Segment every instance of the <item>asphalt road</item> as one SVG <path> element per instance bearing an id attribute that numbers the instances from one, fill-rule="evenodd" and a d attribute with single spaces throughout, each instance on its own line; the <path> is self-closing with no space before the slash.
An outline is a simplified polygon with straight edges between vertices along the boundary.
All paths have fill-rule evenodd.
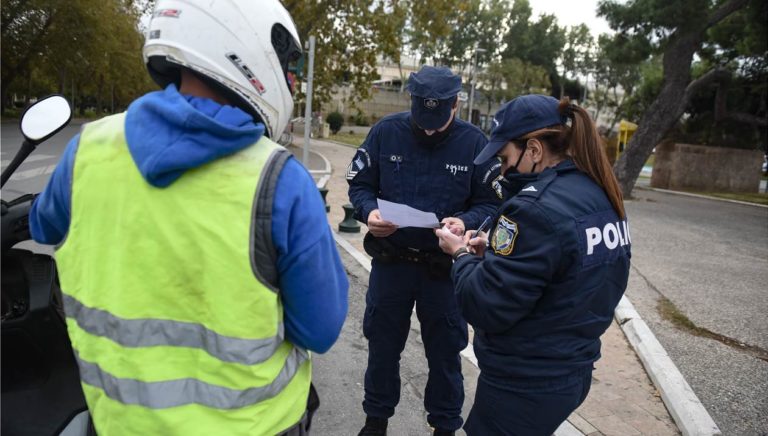
<path id="1" fill-rule="evenodd" d="M 73 122 L 38 147 L 14 173 L 2 190 L 2 198 L 8 201 L 24 193 L 31 193 L 38 192 L 44 188 L 49 177 L 70 139 L 80 131 L 80 122 Z M 2 157 L 2 170 L 6 167 L 21 146 L 23 139 L 17 122 L 4 120 L 0 125 L 0 153 Z"/>
<path id="2" fill-rule="evenodd" d="M 636 189 L 635 199 L 625 202 L 630 222 L 633 249 L 631 282 L 628 296 L 667 351 L 725 435 L 768 435 L 768 362 L 714 340 L 695 336 L 680 330 L 660 316 L 657 306 L 661 295 L 671 300 L 680 311 L 697 326 L 753 346 L 768 350 L 768 208 L 764 208 Z"/>

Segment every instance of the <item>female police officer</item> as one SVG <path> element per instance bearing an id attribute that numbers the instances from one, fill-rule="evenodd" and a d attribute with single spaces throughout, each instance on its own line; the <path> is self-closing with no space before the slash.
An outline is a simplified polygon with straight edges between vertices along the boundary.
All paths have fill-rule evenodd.
<path id="1" fill-rule="evenodd" d="M 629 269 L 630 241 L 622 197 L 592 120 L 584 110 L 563 100 L 541 95 L 527 95 L 512 100 L 497 112 L 490 141 L 475 162 L 481 162 L 496 155 L 501 159 L 507 196 L 497 215 L 490 237 L 490 249 L 486 252 L 486 236 L 476 237 L 470 232 L 462 239 L 445 230 L 437 230 L 442 250 L 453 255 L 452 277 L 464 317 L 475 329 L 474 346 L 481 371 L 474 404 L 465 426 L 468 435 L 550 435 L 584 400 L 589 390 L 593 364 L 600 356 L 600 336 L 610 324 L 614 310 L 626 287 Z"/>

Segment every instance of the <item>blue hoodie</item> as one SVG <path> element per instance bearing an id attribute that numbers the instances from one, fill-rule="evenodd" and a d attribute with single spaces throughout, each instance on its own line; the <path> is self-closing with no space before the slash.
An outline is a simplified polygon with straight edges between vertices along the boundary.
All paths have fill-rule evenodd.
<path id="1" fill-rule="evenodd" d="M 278 178 L 272 214 L 272 239 L 277 252 L 277 267 L 284 311 L 285 336 L 294 344 L 319 353 L 327 351 L 337 339 L 347 313 L 348 281 L 326 218 L 322 199 L 312 178 L 302 165 L 292 158 L 287 161 Z M 152 92 L 134 101 L 127 110 L 125 132 L 130 154 L 147 183 L 160 188 L 169 186 L 187 170 L 236 152 L 256 142 L 265 133 L 264 125 L 254 123 L 251 117 L 237 108 L 220 104 L 208 99 L 180 94 L 172 84 L 163 91 Z M 74 162 L 79 140 L 77 134 L 69 143 L 47 186 L 34 202 L 29 218 L 31 235 L 35 241 L 45 244 L 58 244 L 65 238 L 70 222 L 70 189 Z M 331 260 L 333 268 L 317 259 Z"/>

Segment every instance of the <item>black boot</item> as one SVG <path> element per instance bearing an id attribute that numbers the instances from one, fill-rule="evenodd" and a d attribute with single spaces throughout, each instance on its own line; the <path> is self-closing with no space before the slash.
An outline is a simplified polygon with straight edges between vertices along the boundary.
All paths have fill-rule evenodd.
<path id="1" fill-rule="evenodd" d="M 386 436 L 387 432 L 388 419 L 384 418 L 370 417 L 366 417 L 366 422 L 364 426 L 358 434 L 358 436 Z"/>

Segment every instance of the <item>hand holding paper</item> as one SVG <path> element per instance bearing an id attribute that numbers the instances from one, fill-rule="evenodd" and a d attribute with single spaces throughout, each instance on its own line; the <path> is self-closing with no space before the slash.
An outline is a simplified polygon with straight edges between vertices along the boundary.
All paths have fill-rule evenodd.
<path id="1" fill-rule="evenodd" d="M 379 209 L 374 209 L 376 210 L 371 211 L 368 217 L 367 222 L 368 227 L 371 234 L 376 237 L 386 237 L 394 233 L 397 229 L 396 225 L 388 221 L 382 219 Z"/>
<path id="2" fill-rule="evenodd" d="M 406 205 L 387 201 L 381 199 L 377 199 L 380 214 L 381 218 L 394 224 L 400 227 L 438 228 L 441 226 L 436 216 L 433 212 L 425 212 Z"/>

